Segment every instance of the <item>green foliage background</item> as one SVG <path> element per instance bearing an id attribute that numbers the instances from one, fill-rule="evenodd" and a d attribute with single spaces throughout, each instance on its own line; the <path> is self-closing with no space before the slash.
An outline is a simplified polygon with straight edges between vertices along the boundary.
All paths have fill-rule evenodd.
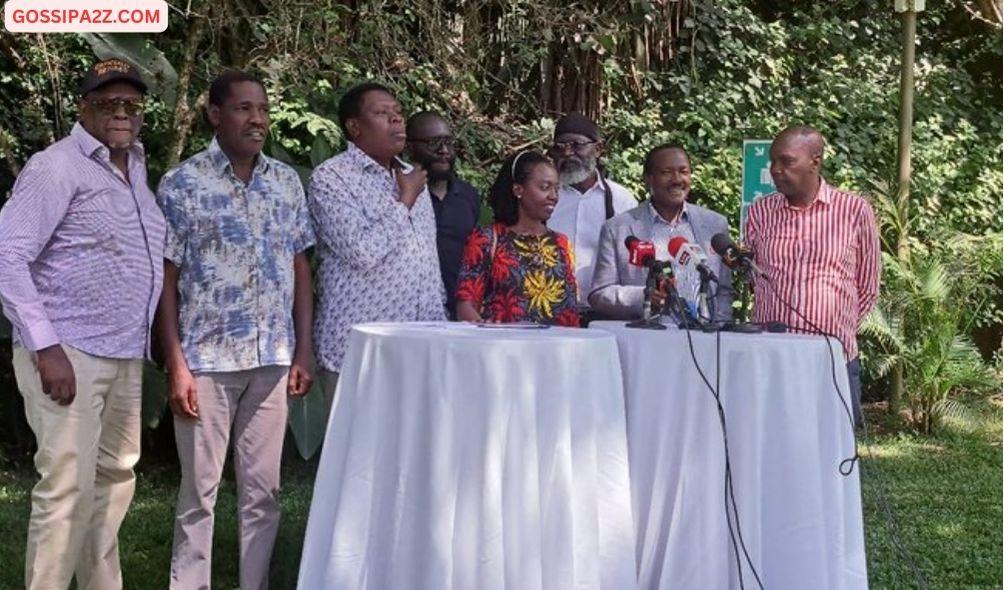
<path id="1" fill-rule="evenodd" d="M 890 2 L 858 0 L 771 2 L 765 0 L 581 1 L 551 5 L 532 0 L 510 2 L 421 0 L 298 1 L 224 0 L 212 3 L 193 0 L 184 15 L 172 9 L 169 29 L 161 35 L 102 38 L 153 65 L 169 63 L 157 79 L 144 130 L 152 185 L 175 160 L 204 148 L 209 132 L 198 113 L 209 81 L 225 67 L 253 68 L 265 77 L 272 102 L 272 130 L 267 152 L 297 166 L 302 175 L 344 146 L 335 118 L 339 95 L 354 83 L 371 77 L 393 85 L 408 112 L 433 108 L 446 114 L 462 144 L 460 173 L 479 188 L 486 189 L 507 153 L 528 146 L 545 147 L 558 112 L 570 106 L 596 113 L 608 139 L 606 165 L 613 177 L 642 197 L 641 162 L 647 149 L 669 140 L 688 147 L 695 167 L 695 199 L 738 222 L 742 139 L 770 137 L 789 124 L 807 123 L 818 127 L 828 139 L 824 172 L 829 182 L 866 194 L 875 183 L 895 178 L 899 100 L 900 24 Z M 976 236 L 999 234 L 1002 225 L 1001 28 L 974 18 L 967 1 L 930 2 L 919 18 L 910 240 L 926 252 L 953 230 Z M 0 199 L 8 195 L 18 171 L 29 156 L 68 132 L 75 118 L 74 87 L 95 53 L 95 39 L 74 35 L 15 35 L 0 32 Z M 989 256 L 976 269 L 987 304 L 966 324 L 993 331 L 990 341 L 999 349 L 1001 275 L 998 256 Z M 556 102 L 554 85 L 587 89 Z M 874 396 L 882 396 L 884 384 L 870 381 Z M 5 380 L 1 405 L 11 404 Z M 563 64 L 560 77 L 550 76 L 555 63 Z"/>

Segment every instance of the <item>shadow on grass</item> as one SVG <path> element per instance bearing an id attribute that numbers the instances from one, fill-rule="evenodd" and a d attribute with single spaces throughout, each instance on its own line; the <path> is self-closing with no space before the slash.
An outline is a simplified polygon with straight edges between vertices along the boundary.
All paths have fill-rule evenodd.
<path id="1" fill-rule="evenodd" d="M 180 475 L 176 465 L 152 465 L 143 463 L 138 467 L 136 493 L 119 535 L 124 588 L 168 588 L 173 531 L 173 518 Z M 317 460 L 306 462 L 288 453 L 284 460 L 281 496 L 282 518 L 271 562 L 269 587 L 274 590 L 295 588 Z M 30 512 L 30 491 L 37 478 L 29 463 L 0 471 L 0 530 L 6 531 L 4 542 L 0 544 L 0 589 L 24 588 L 23 576 L 28 517 Z M 238 588 L 238 549 L 236 515 L 236 489 L 231 465 L 228 461 L 218 495 L 215 516 L 212 587 L 224 590 Z"/>
<path id="2" fill-rule="evenodd" d="M 911 556 L 930 589 L 1000 588 L 1002 564 L 1001 498 L 1002 469 L 999 421 L 999 408 L 992 410 L 996 423 L 988 421 L 979 429 L 945 427 L 936 437 L 925 437 L 896 430 L 895 421 L 873 410 L 867 417 L 879 426 L 877 435 L 870 436 L 870 449 L 862 442 L 860 452 L 862 456 L 861 477 L 869 576 L 871 589 L 917 588 L 915 573 L 895 541 L 899 542 Z M 888 510 L 893 514 L 897 530 L 893 534 L 886 523 Z"/>
<path id="3" fill-rule="evenodd" d="M 998 403 L 976 430 L 949 428 L 930 438 L 909 434 L 875 407 L 868 410 L 869 422 L 878 426 L 868 440 L 872 453 L 862 444 L 861 476 L 869 577 L 872 590 L 915 588 L 914 575 L 886 527 L 885 508 L 879 500 L 879 490 L 883 490 L 896 521 L 899 541 L 909 551 L 931 589 L 1001 588 L 1002 559 L 1002 476 L 1000 407 Z M 175 506 L 179 474 L 176 464 L 144 463 L 138 468 L 137 491 L 119 537 L 125 588 L 167 588 Z M 271 563 L 270 589 L 295 588 L 317 461 L 303 462 L 292 451 L 284 456 L 282 502 L 283 516 Z M 29 463 L 0 470 L 0 529 L 8 533 L 0 547 L 0 588 L 21 588 L 30 490 L 36 479 Z M 231 467 L 227 465 L 217 501 L 212 586 L 224 590 L 238 587 L 236 496 Z"/>

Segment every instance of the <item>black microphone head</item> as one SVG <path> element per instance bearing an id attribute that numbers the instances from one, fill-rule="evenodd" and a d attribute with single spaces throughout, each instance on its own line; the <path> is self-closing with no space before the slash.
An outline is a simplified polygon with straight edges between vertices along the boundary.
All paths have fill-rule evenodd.
<path id="1" fill-rule="evenodd" d="M 639 243 L 640 239 L 632 235 L 628 235 L 625 239 L 624 243 L 626 248 L 631 249 L 638 241 Z"/>
<path id="2" fill-rule="evenodd" d="M 737 248 L 735 244 L 730 237 L 728 233 L 723 232 L 714 235 L 711 240 L 711 248 L 720 256 L 725 257 L 728 252 Z"/>

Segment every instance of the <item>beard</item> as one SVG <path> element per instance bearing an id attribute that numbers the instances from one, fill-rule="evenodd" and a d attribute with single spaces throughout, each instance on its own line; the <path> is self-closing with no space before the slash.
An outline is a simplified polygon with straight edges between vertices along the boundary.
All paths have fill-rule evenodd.
<path id="1" fill-rule="evenodd" d="M 589 179 L 592 174 L 597 171 L 597 157 L 571 157 L 561 162 L 558 168 L 559 183 L 562 185 L 576 185 Z"/>
<path id="2" fill-rule="evenodd" d="M 443 171 L 432 170 L 428 168 L 427 179 L 430 182 L 451 181 L 454 177 L 454 171 L 452 167 L 450 169 Z"/>

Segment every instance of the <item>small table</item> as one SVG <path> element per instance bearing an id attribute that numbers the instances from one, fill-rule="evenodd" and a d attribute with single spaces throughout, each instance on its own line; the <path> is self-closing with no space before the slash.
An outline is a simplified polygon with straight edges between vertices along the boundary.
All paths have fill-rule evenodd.
<path id="1" fill-rule="evenodd" d="M 845 399 L 850 403 L 845 361 L 839 341 L 831 340 L 834 362 L 822 336 L 723 333 L 719 336 L 691 331 L 695 355 L 710 384 L 716 384 L 716 344 L 720 344 L 720 396 L 726 418 L 733 486 L 741 531 L 751 558 L 766 589 L 867 589 L 860 486 L 857 465 L 849 476 L 840 475 L 840 463 L 855 452 L 850 422 L 833 386 L 834 376 Z M 738 574 L 726 519 L 723 439 L 714 397 L 695 368 L 683 330 L 650 331 L 625 328 L 623 322 L 593 322 L 590 326 L 617 336 L 624 376 L 633 503 L 636 523 L 640 589 L 739 589 Z M 758 588 L 742 555 L 745 589 Z"/>
<path id="2" fill-rule="evenodd" d="M 328 426 L 308 521 L 299 577 L 299 588 L 378 589 L 599 589 L 622 590 L 637 587 L 623 391 L 616 342 L 610 334 L 592 330 L 495 328 L 445 322 L 418 324 L 369 324 L 353 327 Z"/>

